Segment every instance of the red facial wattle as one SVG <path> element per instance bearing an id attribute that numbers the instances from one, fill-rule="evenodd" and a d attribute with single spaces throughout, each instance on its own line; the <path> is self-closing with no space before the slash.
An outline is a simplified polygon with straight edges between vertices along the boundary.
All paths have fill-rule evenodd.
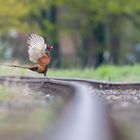
<path id="1" fill-rule="evenodd" d="M 52 45 L 48 45 L 46 49 L 46 50 L 50 52 L 51 50 L 52 48 L 53 50 L 53 46 Z"/>

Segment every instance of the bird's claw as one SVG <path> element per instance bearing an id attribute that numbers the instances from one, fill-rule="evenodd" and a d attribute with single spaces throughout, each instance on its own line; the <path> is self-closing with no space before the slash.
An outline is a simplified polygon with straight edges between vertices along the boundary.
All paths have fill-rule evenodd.
<path id="1" fill-rule="evenodd" d="M 51 79 L 47 77 L 45 78 L 49 81 Z"/>

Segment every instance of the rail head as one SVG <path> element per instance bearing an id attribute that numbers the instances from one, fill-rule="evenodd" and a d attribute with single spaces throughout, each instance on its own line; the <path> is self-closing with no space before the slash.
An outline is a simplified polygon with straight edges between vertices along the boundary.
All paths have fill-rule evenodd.
<path id="1" fill-rule="evenodd" d="M 56 81 L 56 80 L 60 81 L 69 82 L 76 82 L 86 84 L 91 84 L 89 85 L 93 86 L 93 88 L 104 90 L 111 90 L 109 89 L 113 90 L 120 89 L 124 90 L 129 89 L 136 89 L 140 90 L 140 82 L 131 82 L 133 83 L 127 82 L 116 82 L 106 81 L 94 80 L 88 79 L 72 78 L 57 78 L 59 77 L 48 78 L 32 77 L 24 76 L 26 77 L 21 76 L 19 77 L 18 78 L 21 79 L 23 81 L 28 81 L 28 82 L 32 81 L 30 82 L 34 81 L 35 82 L 40 81 L 44 82 L 43 81 L 47 82 L 45 81 L 49 81 L 49 78 L 52 82 L 52 80 Z M 7 79 L 11 80 L 10 79 L 11 79 L 14 80 L 12 79 L 17 79 L 17 77 L 14 76 L 7 76 Z M 1 76 L 0 78 L 0 82 L 3 79 L 5 79 L 5 76 Z"/>
<path id="2" fill-rule="evenodd" d="M 93 138 L 99 140 L 113 140 L 112 129 L 110 125 L 108 116 L 106 110 L 103 103 L 94 95 L 96 94 L 91 94 L 88 86 L 82 83 L 74 81 L 71 81 L 71 82 L 58 79 L 53 79 L 47 80 L 49 79 L 22 77 L 23 78 L 17 77 L 0 77 L 0 81 L 1 83 L 5 82 L 5 80 L 10 83 L 23 84 L 36 85 L 43 86 L 44 90 L 48 88 L 54 88 L 57 90 L 64 90 L 63 95 L 67 94 L 69 99 L 68 103 L 66 105 L 63 109 L 59 118 L 57 119 L 59 120 L 55 127 L 51 128 L 46 134 L 42 135 L 41 139 L 44 140 L 46 139 L 53 140 L 93 140 Z"/>

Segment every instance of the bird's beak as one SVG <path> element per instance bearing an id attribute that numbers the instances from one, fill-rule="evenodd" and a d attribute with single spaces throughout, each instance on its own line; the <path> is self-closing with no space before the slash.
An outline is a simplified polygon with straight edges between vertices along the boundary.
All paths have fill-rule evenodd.
<path id="1" fill-rule="evenodd" d="M 53 46 L 51 46 L 51 49 L 53 49 Z"/>

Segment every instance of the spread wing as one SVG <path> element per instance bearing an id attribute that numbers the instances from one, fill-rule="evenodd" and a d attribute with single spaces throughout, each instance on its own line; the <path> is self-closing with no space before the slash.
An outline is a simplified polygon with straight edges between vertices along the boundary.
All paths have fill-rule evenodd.
<path id="1" fill-rule="evenodd" d="M 37 63 L 39 58 L 41 58 L 43 55 L 45 51 L 47 44 L 45 44 L 45 42 L 43 38 L 43 37 L 40 36 L 35 34 L 31 34 L 31 35 L 27 40 L 28 48 L 29 46 L 28 52 L 30 61 L 33 61 L 31 62 Z"/>

